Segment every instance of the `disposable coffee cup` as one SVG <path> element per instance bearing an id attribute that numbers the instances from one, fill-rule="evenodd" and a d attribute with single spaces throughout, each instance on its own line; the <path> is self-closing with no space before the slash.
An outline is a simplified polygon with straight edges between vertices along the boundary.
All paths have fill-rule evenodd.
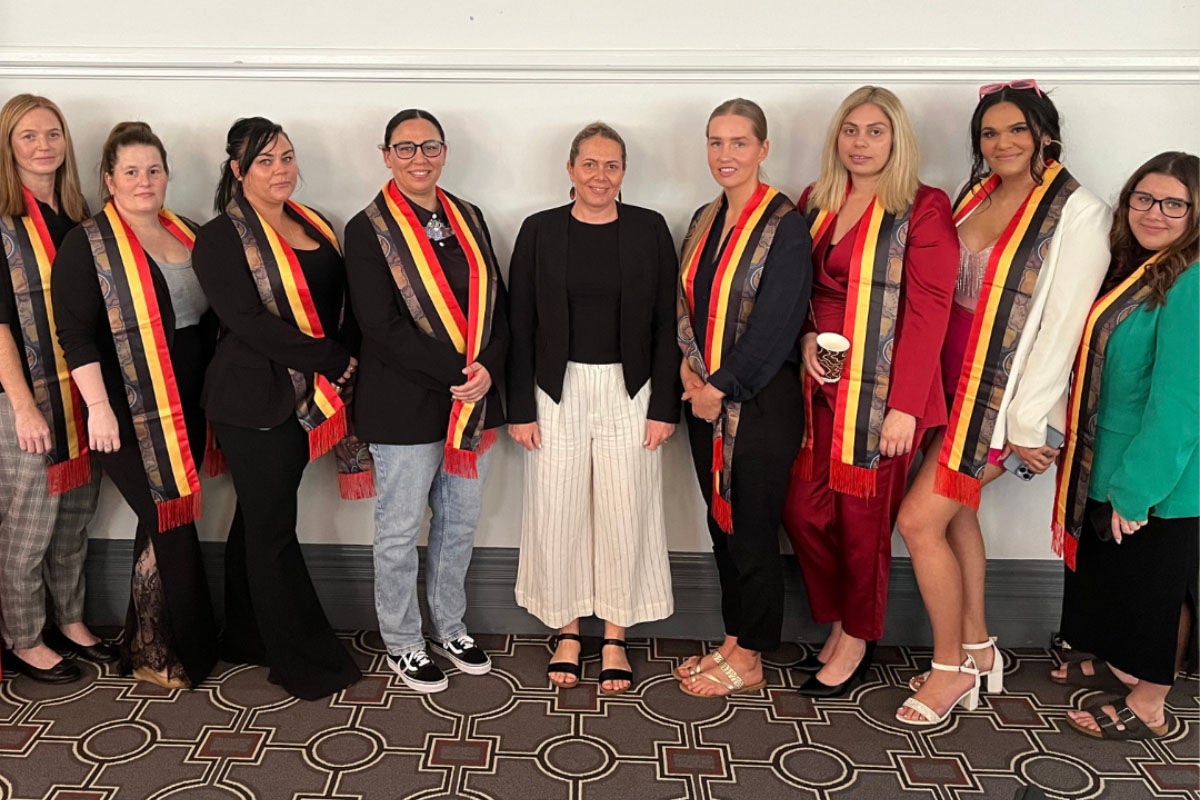
<path id="1" fill-rule="evenodd" d="M 817 338 L 817 360 L 827 374 L 820 380 L 826 383 L 834 383 L 840 381 L 847 353 L 850 347 L 850 341 L 838 333 L 820 333 Z"/>

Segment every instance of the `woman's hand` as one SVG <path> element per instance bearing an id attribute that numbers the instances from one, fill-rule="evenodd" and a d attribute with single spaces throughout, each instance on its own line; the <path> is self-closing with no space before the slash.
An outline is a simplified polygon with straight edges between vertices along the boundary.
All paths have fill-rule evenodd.
<path id="1" fill-rule="evenodd" d="M 36 405 L 32 404 L 19 408 L 14 405 L 15 427 L 19 446 L 22 451 L 33 454 L 42 455 L 49 453 L 51 446 L 51 436 L 49 426 L 41 412 Z"/>
<path id="2" fill-rule="evenodd" d="M 1120 544 L 1124 535 L 1131 535 L 1147 524 L 1147 520 L 1135 521 L 1126 519 L 1117 512 L 1114 507 L 1112 515 L 1111 526 L 1111 530 L 1113 541 Z"/>
<path id="3" fill-rule="evenodd" d="M 916 418 L 911 414 L 892 408 L 886 414 L 881 428 L 879 449 L 882 456 L 887 457 L 895 457 L 907 454 L 911 450 L 916 427 Z"/>
<path id="4" fill-rule="evenodd" d="M 647 450 L 654 451 L 668 439 L 673 435 L 676 425 L 655 420 L 647 419 L 646 424 L 643 445 Z"/>
<path id="5" fill-rule="evenodd" d="M 681 381 L 685 391 L 694 390 L 699 388 L 703 385 L 704 381 L 690 366 L 685 358 L 681 363 L 680 369 Z"/>
<path id="6" fill-rule="evenodd" d="M 532 423 L 508 424 L 508 431 L 511 438 L 519 445 L 528 451 L 540 449 L 541 445 L 540 431 L 537 421 Z"/>
<path id="7" fill-rule="evenodd" d="M 336 390 L 340 392 L 350 381 L 357 369 L 358 361 L 355 357 L 351 356 L 348 366 L 342 375 L 335 383 Z"/>
<path id="8" fill-rule="evenodd" d="M 722 410 L 722 401 L 725 396 L 725 393 L 708 383 L 702 383 L 697 388 L 687 390 L 682 394 L 682 399 L 691 403 L 693 415 L 708 422 L 713 422 L 719 417 Z"/>
<path id="9" fill-rule="evenodd" d="M 1038 447 L 1026 448 L 1009 442 L 1007 446 L 1010 452 L 1015 452 L 1023 463 L 1032 471 L 1037 474 L 1042 474 L 1056 461 L 1060 450 L 1043 445 Z"/>
<path id="10" fill-rule="evenodd" d="M 475 403 L 485 397 L 492 385 L 492 380 L 489 372 L 480 362 L 473 362 L 465 367 L 462 371 L 469 378 L 464 384 L 452 386 L 450 392 L 455 399 L 465 403 Z"/>
<path id="11" fill-rule="evenodd" d="M 824 378 L 826 372 L 817 359 L 817 333 L 806 333 L 801 337 L 799 345 L 802 361 L 806 371 L 816 379 L 820 380 Z"/>
<path id="12" fill-rule="evenodd" d="M 120 448 L 119 427 L 113 411 L 108 401 L 104 400 L 88 406 L 88 423 L 89 447 L 94 451 L 104 453 L 117 452 Z"/>

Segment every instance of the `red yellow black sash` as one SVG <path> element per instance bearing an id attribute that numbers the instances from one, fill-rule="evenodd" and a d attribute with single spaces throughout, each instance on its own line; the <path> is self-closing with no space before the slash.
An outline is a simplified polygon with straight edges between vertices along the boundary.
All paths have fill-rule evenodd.
<path id="1" fill-rule="evenodd" d="M 980 498 L 980 478 L 985 467 L 999 411 L 1010 377 L 1009 366 L 1016 351 L 1027 316 L 1025 312 L 1066 201 L 1079 185 L 1060 163 L 1048 162 L 1041 183 L 1031 191 L 993 247 L 973 321 L 935 477 L 935 492 L 977 509 Z M 970 187 L 956 204 L 955 223 L 961 224 L 1001 182 L 995 174 L 974 187 Z"/>
<path id="2" fill-rule="evenodd" d="M 684 356 L 693 370 L 705 380 L 721 367 L 724 356 L 730 351 L 745 328 L 753 308 L 762 271 L 780 219 L 795 208 L 785 196 L 766 184 L 759 184 L 731 231 L 718 259 L 707 308 L 696 309 L 695 285 L 706 243 L 712 233 L 713 223 L 724 202 L 721 195 L 701 211 L 692 225 L 684 244 L 679 289 L 679 337 Z M 733 460 L 741 403 L 726 399 L 713 428 L 713 486 L 711 512 L 721 529 L 733 533 L 731 485 Z M 701 312 L 706 318 L 704 343 L 696 342 L 692 321 Z"/>
<path id="3" fill-rule="evenodd" d="M 294 250 L 240 194 L 226 209 L 240 235 L 244 251 L 261 300 L 268 310 L 312 338 L 324 338 L 325 334 L 304 275 Z M 297 418 L 308 434 L 310 461 L 331 450 L 347 433 L 347 418 L 344 402 L 331 382 L 319 373 L 304 375 L 289 367 L 289 374 L 294 388 Z M 293 201 L 288 201 L 287 210 L 313 227 L 336 249 L 340 251 L 334 231 L 315 211 Z"/>
<path id="4" fill-rule="evenodd" d="M 39 410 L 47 421 L 51 432 L 51 450 L 48 456 L 47 486 L 50 494 L 57 495 L 91 481 L 91 469 L 81 399 L 70 377 L 70 372 L 57 338 L 51 296 L 51 271 L 56 249 L 35 198 L 29 190 L 23 188 L 26 215 L 18 218 L 0 217 L 0 235 L 8 265 L 34 399 Z"/>
<path id="5" fill-rule="evenodd" d="M 407 311 L 418 328 L 427 335 L 450 344 L 464 357 L 464 364 L 472 364 L 490 339 L 499 275 L 497 264 L 475 208 L 438 188 L 437 195 L 443 211 L 466 256 L 469 268 L 468 307 L 464 310 L 454 295 L 433 247 L 408 201 L 390 180 L 366 211 L 376 232 L 393 278 L 405 301 Z M 474 403 L 453 401 L 445 447 L 444 467 L 448 473 L 471 478 L 477 477 L 477 457 L 488 449 L 495 440 L 495 430 L 485 430 L 486 398 Z"/>
<path id="6" fill-rule="evenodd" d="M 853 248 L 842 331 L 851 344 L 838 388 L 830 463 L 830 487 L 836 491 L 864 498 L 875 495 L 881 429 L 886 412 L 895 335 L 900 305 L 901 286 L 911 206 L 898 216 L 888 212 L 874 199 L 859 222 Z M 837 212 L 814 209 L 807 214 L 815 254 L 828 251 Z M 813 439 L 808 435 L 801 453 L 801 469 L 811 475 Z M 810 384 L 805 391 L 810 403 L 813 388 Z"/>
<path id="7" fill-rule="evenodd" d="M 1093 463 L 1096 422 L 1107 346 L 1114 330 L 1150 296 L 1151 288 L 1141 281 L 1145 273 L 1160 255 L 1155 254 L 1122 282 L 1097 300 L 1089 313 L 1076 359 L 1069 399 L 1066 432 L 1062 460 L 1058 473 L 1052 525 L 1054 552 L 1062 557 L 1070 569 L 1074 569 L 1079 538 L 1082 530 Z"/>
<path id="8" fill-rule="evenodd" d="M 148 260 L 136 236 L 110 201 L 100 214 L 82 223 L 90 243 L 108 320 L 127 393 L 141 459 L 157 509 L 159 531 L 166 531 L 193 521 L 200 513 L 200 484 L 188 439 L 177 384 Z M 190 250 L 195 240 L 192 226 L 165 208 L 160 214 L 162 225 Z"/>

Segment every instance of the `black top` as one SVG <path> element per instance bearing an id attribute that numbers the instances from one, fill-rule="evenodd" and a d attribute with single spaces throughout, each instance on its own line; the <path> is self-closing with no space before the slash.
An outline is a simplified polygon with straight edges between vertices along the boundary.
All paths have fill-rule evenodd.
<path id="1" fill-rule="evenodd" d="M 305 227 L 308 236 L 319 243 L 317 250 L 295 251 L 326 337 L 314 339 L 267 309 L 260 299 L 240 239 L 228 214 L 220 215 L 199 229 L 192 257 L 197 277 L 220 321 L 220 336 L 215 354 L 207 371 L 202 401 L 209 420 L 242 427 L 265 428 L 277 426 L 295 412 L 295 393 L 287 371 L 289 367 L 307 375 L 318 372 L 333 382 L 342 376 L 357 345 L 357 329 L 347 307 L 346 324 L 339 324 L 345 297 L 345 273 L 343 260 L 315 227 L 288 209 L 288 213 Z"/>
<path id="2" fill-rule="evenodd" d="M 8 261 L 4 249 L 0 246 L 0 305 L 0 324 L 7 324 L 14 340 L 21 362 L 27 384 L 31 384 L 31 377 L 29 373 L 22 330 L 14 295 Z M 51 239 L 56 249 L 60 247 L 67 233 L 79 224 L 64 214 L 61 215 L 45 203 L 37 201 Z M 0 393 L 4 393 L 4 387 L 0 384 Z M 30 269 L 32 265 L 27 264 L 25 268 Z"/>
<path id="3" fill-rule="evenodd" d="M 354 400 L 355 432 L 367 442 L 395 445 L 426 444 L 446 438 L 453 398 L 449 387 L 464 383 L 466 360 L 454 347 L 423 332 L 414 324 L 393 277 L 370 220 L 363 210 L 351 219 L 345 229 L 346 270 L 357 319 L 362 331 L 362 353 Z M 494 428 L 505 423 L 501 399 L 509 334 L 507 295 L 502 280 L 497 286 L 491 337 L 476 358 L 489 372 L 494 383 L 486 398 L 485 428 Z M 435 244 L 435 250 L 452 292 L 462 309 L 468 306 L 469 266 L 457 236 Z M 423 225 L 433 215 L 415 203 L 410 205 Z M 482 214 L 475 208 L 489 248 L 492 244 Z"/>
<path id="4" fill-rule="evenodd" d="M 597 364 L 620 363 L 621 281 L 618 242 L 618 221 L 590 225 L 571 216 L 568 229 L 568 249 L 566 262 L 569 328 L 570 336 L 568 359 L 573 362 Z"/>
<path id="5" fill-rule="evenodd" d="M 753 397 L 771 380 L 785 363 L 799 364 L 797 340 L 808 311 L 812 280 L 811 241 L 806 221 L 797 211 L 790 211 L 781 218 L 764 265 L 754 305 L 745 330 L 729 352 L 724 355 L 721 368 L 710 376 L 709 382 L 733 401 L 742 401 Z M 694 282 L 694 299 L 696 312 L 691 319 L 697 344 L 704 342 L 708 321 L 706 313 L 718 262 L 729 241 L 719 242 L 717 235 L 710 235 L 702 252 Z M 723 229 L 727 207 L 725 203 L 713 221 L 711 231 L 715 234 Z"/>
<path id="6" fill-rule="evenodd" d="M 58 339 L 69 367 L 73 370 L 91 363 L 99 362 L 106 392 L 111 406 L 127 436 L 131 429 L 132 419 L 127 401 L 127 393 L 96 270 L 94 258 L 86 232 L 81 226 L 69 233 L 58 250 L 52 270 L 52 294 Z M 175 317 L 168 287 L 155 261 L 147 252 L 146 257 L 159 309 L 162 326 L 169 348 L 175 335 Z"/>
<path id="7" fill-rule="evenodd" d="M 679 421 L 681 388 L 679 376 L 680 351 L 675 336 L 677 256 L 666 222 L 656 211 L 618 203 L 618 258 L 621 277 L 620 308 L 620 348 L 625 387 L 631 398 L 650 380 L 649 419 L 675 424 Z M 509 272 L 511 339 L 508 367 L 508 415 L 510 423 L 536 422 L 535 384 L 559 403 L 568 356 L 571 326 L 565 265 L 571 204 L 536 213 L 525 220 L 516 241 Z"/>

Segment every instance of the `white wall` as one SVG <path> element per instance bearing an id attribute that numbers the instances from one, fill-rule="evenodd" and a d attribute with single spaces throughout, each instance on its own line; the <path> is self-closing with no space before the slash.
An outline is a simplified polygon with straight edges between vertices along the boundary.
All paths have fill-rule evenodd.
<path id="1" fill-rule="evenodd" d="M 226 128 L 238 116 L 261 114 L 283 123 L 297 147 L 305 180 L 297 198 L 325 210 L 339 225 L 368 202 L 387 176 L 376 147 L 388 116 L 404 106 L 423 106 L 440 117 L 452 147 L 442 184 L 483 206 L 503 262 L 525 215 L 566 200 L 565 156 L 570 137 L 584 124 L 599 117 L 618 127 L 630 145 L 625 201 L 660 209 L 681 238 L 690 212 L 717 191 L 705 168 L 702 135 L 707 112 L 727 97 L 742 95 L 761 101 L 769 116 L 773 149 L 766 165 L 768 179 L 794 196 L 815 176 L 819 148 L 829 116 L 845 94 L 862 83 L 884 83 L 903 97 L 921 137 L 924 180 L 953 192 L 968 168 L 967 123 L 980 83 L 1032 76 L 1050 90 L 1065 120 L 1066 162 L 1084 184 L 1110 199 L 1128 172 L 1164 148 L 1200 151 L 1200 52 L 1194 44 L 1200 16 L 1195 0 L 1012 2 L 1001 5 L 942 0 L 900 3 L 875 0 L 808 8 L 794 0 L 764 0 L 741 7 L 727 2 L 455 2 L 433 5 L 365 0 L 318 12 L 275 0 L 211 0 L 202 4 L 68 3 L 55 5 L 6 3 L 0 9 L 0 98 L 28 90 L 53 97 L 67 113 L 92 196 L 99 147 L 111 125 L 126 118 L 148 120 L 168 145 L 174 174 L 168 204 L 185 215 L 207 220 Z M 1007 478 L 989 490 L 981 512 L 992 558 L 1048 558 L 1049 477 L 1027 487 Z M 310 542 L 365 544 L 372 539 L 372 503 L 338 501 L 329 458 L 311 466 L 301 490 L 301 539 Z M 701 507 L 683 436 L 677 434 L 666 449 L 669 538 L 674 550 L 707 550 Z M 516 449 L 504 440 L 489 482 L 479 546 L 518 545 L 522 467 Z M 203 537 L 221 539 L 232 511 L 232 490 L 225 478 L 207 482 Z M 92 534 L 116 538 L 132 536 L 133 516 L 109 484 Z"/>

